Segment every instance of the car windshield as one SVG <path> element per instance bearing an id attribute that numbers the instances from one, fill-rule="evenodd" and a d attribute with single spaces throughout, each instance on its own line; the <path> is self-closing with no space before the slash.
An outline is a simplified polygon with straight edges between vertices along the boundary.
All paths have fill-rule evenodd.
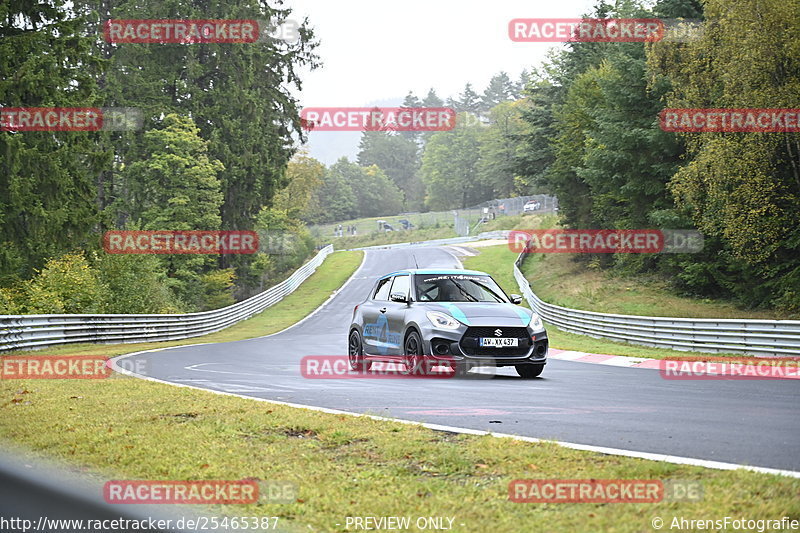
<path id="1" fill-rule="evenodd" d="M 421 275 L 417 274 L 415 278 L 415 284 L 417 300 L 421 302 L 508 302 L 507 298 L 500 288 L 489 275 L 441 274 L 431 274 Z"/>

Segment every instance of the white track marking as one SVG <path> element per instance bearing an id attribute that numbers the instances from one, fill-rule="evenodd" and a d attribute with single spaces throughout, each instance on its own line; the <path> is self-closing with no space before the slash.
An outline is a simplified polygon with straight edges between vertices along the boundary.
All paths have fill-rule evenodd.
<path id="1" fill-rule="evenodd" d="M 561 441 L 546 440 L 535 438 L 421 422 L 352 412 L 254 397 L 230 392 L 219 391 L 182 383 L 176 383 L 138 374 L 120 367 L 117 362 L 123 359 L 141 354 L 179 348 L 202 345 L 211 343 L 199 343 L 194 345 L 187 345 L 154 349 L 122 355 L 111 359 L 112 368 L 117 372 L 137 378 L 169 385 L 205 391 L 214 394 L 238 397 L 250 400 L 332 414 L 361 417 L 382 421 L 394 422 L 424 427 L 432 430 L 475 435 L 489 435 L 499 438 L 504 438 L 533 443 L 553 443 L 569 449 L 619 456 L 723 470 L 734 470 L 741 469 L 760 473 L 800 478 L 800 471 L 796 471 L 743 465 L 693 458 L 597 446 Z M 366 250 L 361 264 L 354 274 L 318 308 L 302 320 L 278 332 L 256 338 L 264 338 L 281 333 L 303 322 L 315 314 L 328 304 L 335 295 L 346 287 L 363 267 L 368 253 Z"/>
<path id="2" fill-rule="evenodd" d="M 127 357 L 160 350 L 149 350 L 125 355 L 111 359 L 112 368 L 119 373 L 146 380 L 174 386 L 202 390 L 213 394 L 233 396 L 250 400 L 332 414 L 367 418 L 375 420 L 400 423 L 424 427 L 432 430 L 475 435 L 486 435 L 533 443 L 553 443 L 566 448 L 610 455 L 627 457 L 723 470 L 733 470 L 742 469 L 754 472 L 800 478 L 800 472 L 770 468 L 735 464 L 701 459 L 612 448 L 560 441 L 549 440 L 450 426 L 359 413 L 248 396 L 231 392 L 219 391 L 191 385 L 171 382 L 138 374 L 119 367 L 117 361 Z"/>

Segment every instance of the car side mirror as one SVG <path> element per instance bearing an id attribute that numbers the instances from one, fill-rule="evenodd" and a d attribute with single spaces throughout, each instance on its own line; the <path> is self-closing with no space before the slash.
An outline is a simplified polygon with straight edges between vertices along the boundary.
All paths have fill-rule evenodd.
<path id="1" fill-rule="evenodd" d="M 394 302 L 407 303 L 408 301 L 407 296 L 402 293 L 398 292 L 396 293 L 392 293 L 390 296 L 390 300 Z"/>
<path id="2" fill-rule="evenodd" d="M 522 296 L 521 296 L 517 294 L 510 294 L 510 299 L 513 304 L 521 304 L 522 302 Z"/>

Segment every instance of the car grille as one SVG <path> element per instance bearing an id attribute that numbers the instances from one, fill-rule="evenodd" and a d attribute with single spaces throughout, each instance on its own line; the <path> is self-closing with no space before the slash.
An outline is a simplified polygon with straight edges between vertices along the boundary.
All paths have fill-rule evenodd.
<path id="1" fill-rule="evenodd" d="M 523 327 L 496 327 L 468 327 L 460 342 L 461 350 L 466 354 L 472 356 L 493 356 L 497 357 L 512 356 L 525 356 L 530 350 L 533 342 L 527 328 Z M 519 347 L 503 347 L 499 348 L 489 347 L 479 347 L 479 339 L 482 337 L 515 337 L 519 339 Z M 495 335 L 496 330 L 502 330 L 502 335 Z"/>

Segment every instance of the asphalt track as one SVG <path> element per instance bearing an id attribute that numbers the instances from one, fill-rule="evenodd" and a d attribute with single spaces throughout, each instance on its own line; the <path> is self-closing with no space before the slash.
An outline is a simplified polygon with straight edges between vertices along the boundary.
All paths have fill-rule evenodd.
<path id="1" fill-rule="evenodd" d="M 683 381 L 663 380 L 657 370 L 616 367 L 550 359 L 541 377 L 530 381 L 519 378 L 512 367 L 499 369 L 491 380 L 479 375 L 449 379 L 306 379 L 300 373 L 300 359 L 307 355 L 346 355 L 347 331 L 354 305 L 363 299 L 377 276 L 414 265 L 410 248 L 367 251 L 362 267 L 337 295 L 311 317 L 276 335 L 221 344 L 196 345 L 129 356 L 125 364 L 134 364 L 141 374 L 168 382 L 272 400 L 429 423 L 635 451 L 795 471 L 800 471 L 800 382 L 796 380 L 713 380 Z M 412 250 L 420 267 L 460 268 L 460 261 L 445 248 L 419 247 Z"/>

